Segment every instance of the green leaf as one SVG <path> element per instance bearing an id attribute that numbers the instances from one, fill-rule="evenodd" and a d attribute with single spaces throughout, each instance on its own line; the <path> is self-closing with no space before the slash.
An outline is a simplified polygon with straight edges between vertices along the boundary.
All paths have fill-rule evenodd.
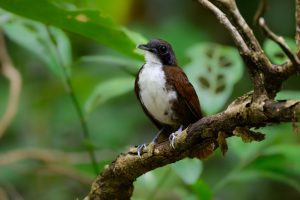
<path id="1" fill-rule="evenodd" d="M 57 6 L 50 1 L 46 0 L 0 0 L 0 7 L 6 10 L 22 16 L 61 28 L 65 29 L 72 32 L 77 33 L 89 38 L 93 39 L 98 42 L 106 46 L 121 52 L 127 55 L 141 59 L 141 57 L 134 53 L 136 46 L 134 42 L 129 38 L 122 28 L 116 24 L 109 18 L 103 15 L 97 11 L 87 10 L 67 10 Z"/>
<path id="2" fill-rule="evenodd" d="M 243 167 L 235 171 L 230 175 L 228 179 L 236 182 L 247 181 L 263 177 L 278 181 L 283 182 L 293 187 L 300 192 L 300 159 L 299 154 L 300 150 L 300 146 L 296 145 L 286 144 L 281 144 L 273 146 L 266 148 L 261 152 L 257 154 L 257 158 L 243 166 Z"/>
<path id="3" fill-rule="evenodd" d="M 281 64 L 287 61 L 288 59 L 288 58 L 279 46 L 273 41 L 269 39 L 266 39 L 264 43 L 263 48 L 265 51 L 267 55 L 273 63 L 277 64 Z M 296 49 L 295 39 L 286 38 L 285 39 L 285 40 L 288 45 L 291 49 L 293 51 L 297 50 Z"/>
<path id="4" fill-rule="evenodd" d="M 275 145 L 277 141 L 283 142 L 282 140 L 284 139 L 286 134 L 291 134 L 291 129 L 290 124 L 281 124 L 279 125 L 272 126 L 260 128 L 258 130 L 254 130 L 262 133 L 266 133 L 266 139 L 262 141 L 258 142 L 254 142 L 245 144 L 241 139 L 242 138 L 234 137 L 228 138 L 227 140 L 230 151 L 233 151 L 234 154 L 239 157 L 240 161 L 241 162 L 245 162 L 247 163 L 254 158 L 255 158 L 263 152 L 263 150 L 268 148 L 273 145 Z"/>
<path id="5" fill-rule="evenodd" d="M 138 70 L 143 64 L 141 61 L 134 59 L 123 58 L 119 56 L 103 55 L 94 55 L 90 56 L 84 56 L 79 59 L 79 62 L 94 63 L 99 64 L 99 66 L 102 66 L 103 64 L 108 65 L 119 68 L 129 73 L 130 74 L 134 75 L 136 74 Z"/>
<path id="6" fill-rule="evenodd" d="M 187 184 L 192 184 L 196 182 L 201 174 L 203 169 L 203 166 L 201 161 L 197 159 L 186 159 L 182 160 L 172 164 L 171 166 L 172 168 L 179 177 Z"/>
<path id="7" fill-rule="evenodd" d="M 54 27 L 49 27 L 49 30 L 52 36 L 54 41 L 51 42 L 55 44 L 57 51 L 55 52 L 59 55 L 56 56 L 58 60 L 63 66 L 68 68 L 70 71 L 70 67 L 72 63 L 72 49 L 69 38 L 67 36 L 62 30 Z"/>
<path id="8" fill-rule="evenodd" d="M 95 175 L 95 173 L 93 165 L 89 163 L 78 163 L 80 164 L 76 164 L 72 165 L 73 168 L 80 172 L 80 173 L 84 175 L 88 175 L 90 177 L 94 177 Z M 111 160 L 101 160 L 103 161 L 99 161 L 98 164 L 99 169 L 102 171 L 105 166 L 110 163 L 111 163 Z"/>
<path id="9" fill-rule="evenodd" d="M 200 179 L 192 185 L 192 189 L 196 195 L 197 195 L 198 199 L 205 200 L 211 200 L 213 195 L 212 196 L 212 192 L 211 188 L 202 180 Z"/>
<path id="10" fill-rule="evenodd" d="M 258 175 L 256 176 L 264 177 L 275 180 L 283 182 L 293 187 L 300 192 L 300 183 L 299 181 L 300 177 L 299 164 L 299 159 L 297 159 L 298 155 L 297 156 L 297 157 L 290 155 L 286 155 L 286 151 L 285 153 L 271 154 L 273 155 L 262 156 L 253 162 L 243 170 L 239 174 L 243 174 L 244 170 L 247 174 L 249 171 Z M 295 152 L 295 153 L 299 153 L 300 148 L 298 147 Z M 247 177 L 251 179 L 251 176 Z"/>
<path id="11" fill-rule="evenodd" d="M 269 156 L 275 155 L 279 155 L 283 157 L 280 158 L 285 162 L 283 163 L 288 163 L 292 164 L 287 166 L 290 168 L 291 168 L 300 175 L 300 156 L 299 158 L 300 146 L 298 145 L 282 144 L 280 145 L 273 146 L 269 148 L 268 148 L 264 151 L 264 155 Z"/>
<path id="12" fill-rule="evenodd" d="M 62 78 L 62 67 L 67 67 L 69 71 L 72 60 L 70 40 L 68 38 L 62 30 L 52 27 L 47 27 L 41 23 L 30 20 L 23 19 L 19 17 L 14 17 L 3 25 L 4 30 L 6 34 L 9 38 L 15 42 L 33 53 L 39 57 L 54 73 Z M 49 34 L 49 32 L 52 36 L 52 39 Z"/>
<path id="13" fill-rule="evenodd" d="M 125 77 L 123 78 L 119 78 L 111 79 L 105 82 L 98 84 L 88 99 L 85 104 L 85 112 L 89 113 L 90 112 L 95 109 L 95 107 L 99 106 L 112 98 L 114 98 L 133 90 L 134 84 L 134 77 Z"/>
<path id="14" fill-rule="evenodd" d="M 127 36 L 137 45 L 142 44 L 144 44 L 148 42 L 148 39 L 144 37 L 141 33 L 133 31 L 125 27 L 122 28 L 122 29 Z"/>
<path id="15" fill-rule="evenodd" d="M 300 92 L 298 91 L 287 90 L 284 90 L 280 91 L 278 94 L 277 92 L 276 99 L 279 100 L 295 99 L 300 99 Z"/>
<path id="16" fill-rule="evenodd" d="M 217 44 L 207 43 L 201 43 L 203 44 L 198 44 L 190 48 L 187 52 L 188 56 L 191 60 L 189 64 L 185 66 L 186 72 L 191 82 L 194 86 L 200 100 L 201 100 L 202 108 L 207 114 L 211 114 L 219 111 L 223 107 L 230 96 L 232 92 L 234 85 L 237 81 L 241 79 L 243 72 L 243 63 L 238 52 L 235 48 L 226 46 L 222 46 Z"/>
<path id="17" fill-rule="evenodd" d="M 148 41 L 148 39 L 146 38 L 141 34 L 137 32 L 132 31 L 125 27 L 122 28 L 124 29 L 122 29 L 127 36 L 136 44 L 136 46 L 140 44 L 146 44 Z M 134 52 L 142 56 L 143 54 L 144 56 L 144 52 L 141 50 L 137 48 L 135 48 Z"/>

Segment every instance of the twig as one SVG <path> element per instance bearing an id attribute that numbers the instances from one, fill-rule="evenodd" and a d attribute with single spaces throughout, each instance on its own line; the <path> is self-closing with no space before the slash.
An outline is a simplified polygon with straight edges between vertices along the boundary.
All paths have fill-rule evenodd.
<path id="1" fill-rule="evenodd" d="M 8 152 L 4 152 L 0 154 L 0 166 L 7 165 L 24 160 L 32 159 L 33 160 L 38 160 L 47 163 L 66 163 L 71 164 L 86 163 L 89 161 L 88 156 L 85 152 L 83 153 L 68 153 L 58 150 L 39 148 L 27 148 L 25 149 L 18 149 L 12 150 Z M 105 151 L 97 151 L 97 156 L 103 160 L 111 160 L 115 154 L 116 153 Z"/>
<path id="2" fill-rule="evenodd" d="M 202 5 L 214 13 L 220 21 L 230 33 L 237 47 L 240 51 L 241 56 L 245 62 L 250 74 L 251 80 L 254 86 L 254 101 L 260 101 L 265 98 L 268 98 L 268 91 L 266 91 L 265 86 L 264 74 L 261 73 L 261 69 L 267 69 L 273 66 L 272 64 L 263 52 L 259 44 L 252 31 L 243 18 L 240 13 L 238 9 L 234 0 L 214 0 L 216 6 L 208 0 L 198 0 Z M 225 12 L 228 16 L 224 15 Z"/>
<path id="3" fill-rule="evenodd" d="M 240 53 L 244 55 L 248 55 L 250 52 L 250 51 L 244 40 L 241 36 L 237 29 L 231 23 L 223 12 L 217 7 L 209 1 L 207 0 L 198 0 L 202 5 L 213 12 L 213 13 L 225 27 L 228 30 L 232 37 L 236 45 L 239 49 Z"/>
<path id="4" fill-rule="evenodd" d="M 79 172 L 75 170 L 70 167 L 63 167 L 61 166 L 49 164 L 42 168 L 41 172 L 50 172 L 51 174 L 55 173 L 56 174 L 62 175 L 66 177 L 68 177 L 72 179 L 81 183 L 81 184 L 88 185 L 93 181 L 91 177 L 78 173 Z"/>
<path id="5" fill-rule="evenodd" d="M 66 153 L 58 150 L 46 149 L 34 148 L 29 149 L 20 149 L 7 152 L 0 154 L 0 166 L 10 165 L 13 163 L 24 160 L 34 160 L 42 162 L 44 165 L 41 170 L 50 170 L 55 173 L 63 175 L 79 181 L 85 184 L 90 184 L 91 180 L 90 177 L 82 175 L 76 171 L 71 167 L 67 167 L 67 165 L 72 164 L 84 163 L 87 162 L 86 158 L 87 154 L 70 153 Z M 64 167 L 57 167 L 62 164 L 68 164 Z"/>
<path id="6" fill-rule="evenodd" d="M 19 200 L 24 200 L 23 196 L 20 193 L 15 187 L 15 186 L 12 185 L 8 183 L 9 184 L 5 184 L 4 187 L 4 188 L 7 192 L 9 197 L 11 197 L 8 199 Z"/>
<path id="7" fill-rule="evenodd" d="M 230 19 L 233 24 L 239 32 L 240 34 L 243 38 L 249 48 L 255 51 L 260 52 L 262 51 L 261 47 L 259 43 L 254 35 L 252 31 L 240 13 L 238 8 L 237 7 L 235 0 L 213 0 L 218 7 L 223 9 L 226 13 Z"/>
<path id="8" fill-rule="evenodd" d="M 7 193 L 4 188 L 0 187 L 0 199 L 5 200 L 9 200 L 8 194 Z"/>
<path id="9" fill-rule="evenodd" d="M 249 68 L 249 70 L 253 71 L 252 67 L 261 68 L 270 68 L 272 65 L 270 61 L 265 54 L 264 54 L 262 49 L 252 30 L 246 22 L 242 15 L 237 7 L 235 0 L 213 0 L 220 9 L 221 7 L 228 16 L 228 18 L 231 22 L 236 28 L 239 32 L 246 44 L 247 44 L 248 48 L 252 50 L 252 54 L 244 56 L 244 59 L 249 60 L 253 63 L 251 67 L 247 67 Z"/>
<path id="10" fill-rule="evenodd" d="M 68 167 L 68 165 L 73 164 L 80 164 L 88 162 L 87 155 L 86 153 L 68 153 L 58 150 L 49 149 L 33 148 L 28 149 L 19 149 L 7 152 L 0 154 L 0 166 L 10 165 L 13 163 L 18 162 L 24 160 L 32 160 L 39 161 L 43 163 L 42 172 L 46 170 L 49 171 L 69 177 L 75 180 L 79 181 L 84 184 L 90 184 L 92 180 L 89 176 L 86 176 L 79 173 L 71 167 Z M 111 159 L 112 156 L 110 152 L 97 152 L 97 155 L 103 159 Z M 57 167 L 62 165 L 65 167 Z"/>
<path id="11" fill-rule="evenodd" d="M 257 25 L 260 17 L 262 17 L 265 13 L 267 9 L 267 0 L 260 0 L 260 2 L 257 9 L 255 14 L 253 18 L 253 21 L 254 25 Z"/>
<path id="12" fill-rule="evenodd" d="M 283 37 L 276 35 L 268 26 L 265 21 L 264 17 L 263 17 L 265 13 L 267 5 L 267 0 L 261 0 L 259 6 L 255 15 L 254 19 L 256 23 L 262 30 L 265 36 L 272 40 L 280 46 L 280 47 L 290 60 L 293 65 L 295 66 L 299 66 L 300 64 L 299 58 L 296 56 L 288 46 Z"/>
<path id="13" fill-rule="evenodd" d="M 60 62 L 59 62 L 62 69 L 65 81 L 66 89 L 66 90 L 70 97 L 77 113 L 79 118 L 83 133 L 84 137 L 84 144 L 89 155 L 94 169 L 95 174 L 98 174 L 99 170 L 99 167 L 96 158 L 93 145 L 90 144 L 90 136 L 85 117 L 84 116 L 78 100 L 75 94 L 73 85 L 71 79 L 71 78 L 67 70 L 67 66 L 64 65 L 61 59 L 60 53 L 59 52 L 57 48 L 55 40 L 50 30 L 49 31 L 49 26 L 47 26 L 47 30 L 48 34 L 56 48 L 55 48 L 57 56 L 58 57 Z"/>
<path id="14" fill-rule="evenodd" d="M 262 17 L 260 17 L 258 21 L 259 26 L 261 27 L 265 35 L 269 38 L 275 42 L 280 46 L 283 51 L 287 56 L 289 58 L 293 65 L 298 66 L 300 65 L 300 63 L 299 59 L 292 51 L 288 46 L 285 41 L 283 37 L 277 35 L 269 28 L 265 22 L 265 19 Z"/>
<path id="15" fill-rule="evenodd" d="M 257 10 L 254 17 L 254 23 L 260 27 L 263 31 L 266 36 L 277 43 L 283 50 L 287 54 L 290 59 L 289 61 L 280 65 L 276 65 L 274 64 L 269 68 L 269 72 L 275 76 L 279 74 L 288 76 L 296 71 L 294 65 L 295 63 L 299 62 L 299 59 L 293 53 L 285 42 L 284 39 L 279 36 L 276 35 L 267 25 L 263 17 L 267 9 L 267 0 L 261 0 L 260 2 Z M 292 62 L 290 61 L 295 60 Z"/>
<path id="16" fill-rule="evenodd" d="M 283 80 L 284 81 L 290 76 L 300 70 L 299 60 L 298 56 L 293 53 L 288 46 L 282 37 L 278 36 L 274 33 L 271 30 L 267 25 L 263 17 L 266 10 L 267 4 L 267 0 L 261 0 L 259 6 L 255 15 L 255 19 L 257 24 L 262 30 L 267 37 L 276 42 L 287 56 L 289 59 L 288 61 L 284 63 L 279 65 L 273 64 L 272 65 L 267 67 L 261 68 L 263 71 L 265 75 L 265 82 L 269 84 L 266 84 L 265 86 L 270 98 L 274 98 L 277 92 L 281 89 L 282 85 Z"/>
<path id="17" fill-rule="evenodd" d="M 22 81 L 21 76 L 19 72 L 15 67 L 12 62 L 10 57 L 8 54 L 7 49 L 6 51 L 5 40 L 2 32 L 0 29 L 0 70 L 5 77 L 9 80 L 10 84 L 10 89 L 9 93 L 8 104 L 5 112 L 0 122 L 0 138 L 3 136 L 7 128 L 8 128 L 16 114 L 18 107 L 21 90 L 22 85 Z"/>

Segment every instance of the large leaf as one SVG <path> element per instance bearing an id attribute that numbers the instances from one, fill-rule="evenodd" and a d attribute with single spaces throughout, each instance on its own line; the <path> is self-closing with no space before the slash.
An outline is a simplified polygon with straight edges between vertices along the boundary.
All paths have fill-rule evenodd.
<path id="1" fill-rule="evenodd" d="M 252 180 L 256 180 L 260 178 L 266 178 L 285 183 L 289 185 L 294 188 L 300 192 L 300 157 L 298 156 L 300 151 L 300 145 L 284 144 L 278 144 L 261 149 L 256 151 L 256 157 L 246 157 L 250 155 L 245 155 L 245 158 L 241 160 L 242 162 L 223 179 L 215 188 L 217 190 L 225 186 L 230 182 L 244 182 Z M 243 149 L 239 150 L 243 152 Z"/>
<path id="2" fill-rule="evenodd" d="M 128 55 L 135 57 L 139 57 L 133 52 L 136 46 L 135 42 L 130 39 L 125 31 L 119 26 L 114 23 L 111 19 L 107 17 L 102 15 L 98 11 L 84 10 L 66 10 L 53 4 L 47 0 L 0 0 L 0 7 L 4 8 L 4 9 L 19 15 L 42 22 L 46 24 L 50 24 L 82 35 L 95 40 L 104 45 Z"/>
<path id="3" fill-rule="evenodd" d="M 24 18 L 10 16 L 10 20 L 3 24 L 3 28 L 7 36 L 12 40 L 35 54 L 58 76 L 62 77 L 62 67 L 66 67 L 69 69 L 72 62 L 72 58 L 70 41 L 63 31 L 57 28 L 51 27 L 46 26 L 41 23 L 30 20 L 22 19 Z"/>
<path id="4" fill-rule="evenodd" d="M 149 172 L 140 177 L 135 181 L 134 186 L 135 188 L 134 193 L 131 199 L 135 200 L 150 199 L 176 199 L 193 200 L 197 199 L 195 195 L 189 190 L 186 190 L 182 185 L 182 179 L 172 172 L 171 165 L 166 166 L 162 167 Z M 186 186 L 189 187 L 194 187 L 192 186 Z"/>
<path id="5" fill-rule="evenodd" d="M 281 91 L 276 95 L 276 99 L 278 100 L 295 99 L 300 99 L 300 93 L 299 91 L 287 90 L 283 90 Z"/>
<path id="6" fill-rule="evenodd" d="M 279 125 L 261 128 L 253 131 L 258 131 L 263 133 L 267 133 L 266 139 L 262 141 L 258 142 L 244 143 L 241 139 L 241 138 L 236 137 L 232 137 L 228 139 L 227 138 L 229 149 L 229 151 L 232 151 L 240 160 L 240 162 L 248 162 L 254 158 L 258 156 L 257 155 L 261 154 L 262 150 L 272 145 L 274 145 L 275 141 L 281 140 L 283 134 L 289 134 L 290 130 L 290 127 L 286 124 L 283 124 Z"/>
<path id="7" fill-rule="evenodd" d="M 95 172 L 92 164 L 90 163 L 75 163 L 77 164 L 73 164 L 72 167 L 74 169 L 80 173 L 80 174 L 88 176 L 93 177 L 95 176 Z M 107 160 L 103 159 L 105 160 L 98 161 L 98 163 L 97 163 L 100 170 L 102 171 L 104 167 L 110 163 L 111 163 L 111 160 Z"/>
<path id="8" fill-rule="evenodd" d="M 99 66 L 102 66 L 103 64 L 118 68 L 119 68 L 127 72 L 132 75 L 134 75 L 136 74 L 138 70 L 143 64 L 142 62 L 135 59 L 131 59 L 123 58 L 119 56 L 103 55 L 92 55 L 90 56 L 84 56 L 79 59 L 79 62 L 92 63 L 99 64 Z"/>
<path id="9" fill-rule="evenodd" d="M 85 110 L 87 113 L 92 111 L 95 107 L 100 105 L 112 98 L 119 96 L 128 92 L 132 90 L 134 86 L 134 77 L 126 77 L 122 78 L 119 78 L 111 79 L 105 82 L 100 83 L 94 90 L 91 95 L 88 99 L 85 105 Z"/>
<path id="10" fill-rule="evenodd" d="M 203 44 L 198 44 L 190 48 L 187 53 L 191 61 L 185 68 L 187 74 L 195 88 L 200 100 L 202 109 L 207 113 L 210 114 L 214 113 L 218 111 L 223 107 L 230 96 L 232 92 L 234 85 L 237 81 L 241 79 L 243 72 L 243 63 L 238 52 L 235 48 L 226 46 L 222 46 L 217 44 L 207 43 L 201 43 Z"/>
<path id="11" fill-rule="evenodd" d="M 213 195 L 212 194 L 211 188 L 202 180 L 200 178 L 197 182 L 192 185 L 192 189 L 196 195 L 197 195 L 198 199 L 203 200 L 211 200 Z"/>
<path id="12" fill-rule="evenodd" d="M 172 168 L 179 177 L 187 184 L 192 184 L 196 182 L 202 172 L 203 168 L 202 163 L 200 160 L 196 159 L 186 159 L 182 160 L 172 164 L 171 166 Z"/>
<path id="13" fill-rule="evenodd" d="M 298 145 L 287 143 L 290 142 L 294 143 L 296 136 L 286 134 L 291 134 L 291 124 L 281 124 L 271 127 L 260 128 L 258 131 L 265 133 L 267 133 L 267 139 L 263 141 L 246 144 L 241 141 L 240 138 L 231 138 L 228 140 L 230 149 L 232 151 L 238 156 L 239 161 L 233 169 L 215 186 L 215 190 L 225 187 L 230 182 L 244 182 L 252 180 L 257 180 L 262 178 L 266 178 L 286 183 L 291 186 L 300 191 L 300 158 L 298 155 L 300 151 L 300 146 Z M 294 94 L 288 97 L 295 98 Z"/>
<path id="14" fill-rule="evenodd" d="M 294 142 L 296 135 L 292 133 L 292 127 L 290 123 L 284 123 L 276 125 L 270 126 L 269 126 L 253 130 L 266 134 L 266 139 L 262 141 L 258 142 L 244 143 L 240 138 L 236 137 L 232 137 L 227 139 L 229 148 L 229 151 L 232 151 L 240 160 L 240 162 L 244 162 L 248 163 L 250 159 L 251 160 L 262 154 L 263 150 L 267 149 L 278 143 L 287 143 Z"/>
<path id="15" fill-rule="evenodd" d="M 287 61 L 288 59 L 288 57 L 286 55 L 278 45 L 273 41 L 269 39 L 268 39 L 266 40 L 265 41 L 263 47 L 266 53 L 269 57 L 273 63 L 277 64 L 281 64 Z M 291 49 L 293 51 L 297 50 L 296 49 L 296 47 L 295 40 L 289 38 L 285 38 L 285 40 L 288 45 Z"/>
<path id="16" fill-rule="evenodd" d="M 272 179 L 286 183 L 293 187 L 300 192 L 300 157 L 299 159 L 300 146 L 296 145 L 290 145 L 284 144 L 282 145 L 277 145 L 269 148 L 264 151 L 263 155 L 258 158 L 248 165 L 245 169 L 241 170 L 238 176 L 243 175 L 244 171 L 246 173 L 253 172 L 260 176 Z M 251 179 L 251 175 L 247 178 Z"/>

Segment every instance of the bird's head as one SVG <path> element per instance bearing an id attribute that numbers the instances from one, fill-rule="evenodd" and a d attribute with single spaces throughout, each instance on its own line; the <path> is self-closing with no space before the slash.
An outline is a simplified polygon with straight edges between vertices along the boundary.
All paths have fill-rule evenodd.
<path id="1" fill-rule="evenodd" d="M 175 55 L 171 46 L 169 43 L 163 40 L 159 39 L 152 39 L 146 44 L 142 44 L 137 47 L 139 48 L 146 51 L 145 56 L 146 62 L 159 63 L 163 65 L 172 65 L 176 66 L 177 64 Z"/>

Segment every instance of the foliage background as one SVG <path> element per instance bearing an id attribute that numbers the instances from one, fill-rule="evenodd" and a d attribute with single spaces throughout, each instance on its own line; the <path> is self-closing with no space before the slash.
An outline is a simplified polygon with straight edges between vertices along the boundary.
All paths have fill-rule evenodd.
<path id="1" fill-rule="evenodd" d="M 18 113 L 13 122 L 0 141 L 0 199 L 68 199 L 83 198 L 87 193 L 95 174 L 86 149 L 94 150 L 100 169 L 113 160 L 120 152 L 125 151 L 131 146 L 150 141 L 157 131 L 143 113 L 134 95 L 133 89 L 134 75 L 143 63 L 142 53 L 135 50 L 136 44 L 146 42 L 148 38 L 163 38 L 173 45 L 179 62 L 186 72 L 197 90 L 205 114 L 213 114 L 225 108 L 230 101 L 252 89 L 248 76 L 228 34 L 212 15 L 204 9 L 195 1 L 154 0 L 150 1 L 132 0 L 66 0 L 62 1 L 52 0 L 45 1 L 31 0 L 0 0 L 0 28 L 5 34 L 8 49 L 15 65 L 22 75 L 23 82 Z M 135 184 L 134 199 L 298 199 L 300 195 L 300 156 L 299 135 L 293 133 L 292 124 L 281 124 L 259 130 L 267 134 L 267 139 L 259 143 L 244 144 L 236 137 L 229 139 L 229 152 L 223 158 L 218 150 L 207 160 L 201 161 L 188 159 L 150 172 L 139 178 Z M 273 30 L 290 40 L 289 44 L 293 47 L 294 23 L 294 1 L 272 0 L 265 18 Z M 82 130 L 78 116 L 65 86 L 69 77 L 83 112 L 90 134 L 90 138 L 83 137 Z M 300 98 L 300 90 L 299 77 L 295 76 L 286 82 L 277 99 Z M 253 27 L 265 50 L 274 62 L 284 62 L 283 54 L 272 42 L 266 41 L 257 28 Z M 237 0 L 238 6 L 250 25 L 258 2 Z M 8 100 L 9 84 L 5 78 L 0 75 L 0 117 L 4 113 Z"/>

